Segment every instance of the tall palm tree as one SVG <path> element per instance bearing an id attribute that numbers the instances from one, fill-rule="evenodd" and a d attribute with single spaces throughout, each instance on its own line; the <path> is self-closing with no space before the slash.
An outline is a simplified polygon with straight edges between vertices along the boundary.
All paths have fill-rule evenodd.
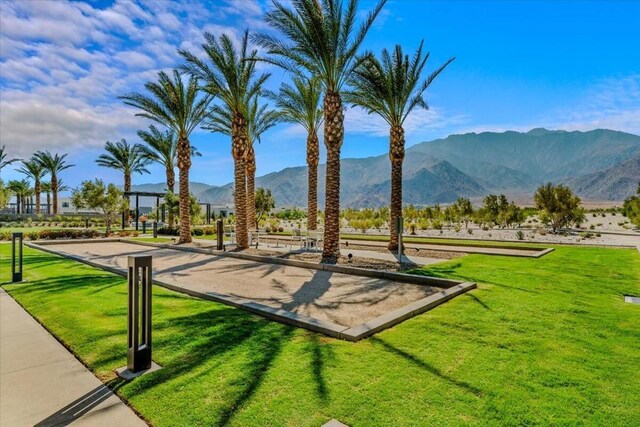
<path id="1" fill-rule="evenodd" d="M 124 138 L 114 143 L 109 141 L 105 142 L 105 150 L 108 154 L 102 154 L 96 159 L 96 163 L 100 166 L 114 169 L 122 172 L 124 176 L 124 192 L 127 193 L 131 191 L 132 179 L 132 175 L 135 173 L 141 174 L 150 173 L 146 167 L 151 161 L 144 156 L 142 146 L 139 144 L 130 145 Z"/>
<path id="2" fill-rule="evenodd" d="M 189 136 L 199 125 L 208 113 L 207 108 L 212 99 L 212 95 L 199 96 L 198 79 L 192 76 L 185 85 L 178 71 L 174 69 L 172 78 L 164 72 L 158 72 L 158 82 L 148 82 L 144 85 L 150 95 L 133 93 L 120 97 L 126 104 L 137 108 L 142 111 L 135 115 L 145 117 L 174 131 L 178 139 L 177 148 L 177 163 L 179 170 L 179 208 L 180 230 L 179 244 L 192 242 L 191 233 L 189 179 L 189 170 L 191 166 L 191 146 L 189 140 Z"/>
<path id="3" fill-rule="evenodd" d="M 250 103 L 247 118 L 247 123 L 249 139 L 248 140 L 249 147 L 246 152 L 245 163 L 246 187 L 246 213 L 248 226 L 257 228 L 255 200 L 255 178 L 256 166 L 254 146 L 255 141 L 260 142 L 262 134 L 277 124 L 280 119 L 281 115 L 277 110 L 269 110 L 267 104 L 259 106 L 257 96 Z M 209 116 L 202 126 L 204 129 L 232 136 L 232 129 L 233 113 L 225 106 L 214 106 L 211 110 Z"/>
<path id="4" fill-rule="evenodd" d="M 370 55 L 361 62 L 349 79 L 352 90 L 345 95 L 346 102 L 363 107 L 369 114 L 376 114 L 383 118 L 390 126 L 390 138 L 389 155 L 391 166 L 390 240 L 388 248 L 395 251 L 398 247 L 398 234 L 394 226 L 397 218 L 402 215 L 402 170 L 405 153 L 405 133 L 403 125 L 405 120 L 416 107 L 429 109 L 423 95 L 433 81 L 455 58 L 448 60 L 421 82 L 421 76 L 430 54 L 423 54 L 423 41 L 420 45 L 412 58 L 404 54 L 401 46 L 397 44 L 392 54 L 384 48 L 380 60 Z"/>
<path id="5" fill-rule="evenodd" d="M 43 151 L 39 151 L 34 154 L 34 158 L 39 162 L 50 175 L 51 189 L 53 197 L 53 214 L 58 214 L 58 192 L 60 191 L 59 187 L 58 174 L 63 171 L 76 165 L 67 163 L 66 159 L 67 155 L 66 153 L 61 155 L 51 153 L 47 150 Z"/>
<path id="6" fill-rule="evenodd" d="M 225 106 L 232 114 L 231 130 L 232 146 L 232 155 L 234 159 L 234 198 L 236 222 L 236 239 L 238 249 L 244 249 L 248 247 L 248 232 L 246 204 L 246 168 L 245 161 L 250 146 L 248 130 L 248 114 L 250 100 L 260 93 L 262 85 L 270 75 L 265 73 L 256 77 L 255 68 L 255 60 L 257 56 L 257 50 L 248 51 L 248 32 L 245 31 L 239 51 L 233 44 L 230 37 L 224 33 L 218 39 L 210 33 L 204 33 L 205 43 L 202 47 L 207 56 L 206 63 L 184 49 L 178 52 L 187 60 L 181 69 L 202 80 L 205 90 L 220 99 Z"/>
<path id="7" fill-rule="evenodd" d="M 317 200 L 317 171 L 319 160 L 319 147 L 318 132 L 323 122 L 323 112 L 320 106 L 320 100 L 322 93 L 322 88 L 320 80 L 316 78 L 309 79 L 301 76 L 293 76 L 293 86 L 286 83 L 281 84 L 278 94 L 266 90 L 264 95 L 275 101 L 275 105 L 281 112 L 282 121 L 301 125 L 307 132 L 307 138 L 306 147 L 307 151 L 308 183 L 307 226 L 308 230 L 316 230 L 318 209 Z"/>
<path id="8" fill-rule="evenodd" d="M 22 166 L 17 170 L 30 178 L 34 180 L 35 208 L 36 214 L 40 214 L 41 208 L 40 198 L 41 196 L 41 180 L 46 171 L 41 163 L 34 157 L 29 160 L 22 160 Z"/>
<path id="9" fill-rule="evenodd" d="M 342 0 L 293 0 L 293 9 L 274 0 L 272 10 L 267 13 L 265 19 L 268 24 L 280 33 L 281 39 L 265 33 L 255 35 L 254 40 L 268 51 L 271 56 L 262 59 L 298 75 L 303 69 L 310 75 L 319 78 L 323 85 L 324 93 L 324 141 L 327 151 L 325 211 L 325 225 L 323 255 L 323 262 L 335 262 L 340 254 L 340 154 L 344 136 L 344 119 L 342 97 L 343 86 L 358 63 L 356 58 L 360 47 L 368 31 L 386 0 L 381 0 L 369 14 L 360 27 L 356 29 L 357 8 L 358 0 L 348 0 L 345 8 Z"/>
<path id="10" fill-rule="evenodd" d="M 153 125 L 150 125 L 148 131 L 140 130 L 136 134 L 148 145 L 140 147 L 144 156 L 149 160 L 165 167 L 167 190 L 173 194 L 175 186 L 175 175 L 174 170 L 177 165 L 177 139 L 175 136 L 175 131 L 169 129 L 164 131 L 161 131 Z M 170 210 L 168 216 L 168 224 L 171 229 L 174 225 L 174 212 Z M 191 153 L 192 157 L 201 155 L 194 146 L 191 146 Z"/>
<path id="11" fill-rule="evenodd" d="M 6 145 L 2 145 L 1 147 L 0 145 L 0 171 L 5 167 L 19 160 L 18 158 L 9 159 L 7 154 L 6 151 Z"/>

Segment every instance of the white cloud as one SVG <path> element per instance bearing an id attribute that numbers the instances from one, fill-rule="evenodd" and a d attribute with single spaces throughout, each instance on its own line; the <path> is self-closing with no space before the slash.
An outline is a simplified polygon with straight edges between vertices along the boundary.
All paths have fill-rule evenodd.
<path id="1" fill-rule="evenodd" d="M 441 129 L 452 125 L 461 123 L 465 120 L 465 116 L 459 115 L 447 116 L 441 110 L 434 108 L 430 108 L 429 110 L 419 109 L 414 110 L 407 118 L 403 126 L 405 130 L 406 137 L 411 137 L 418 138 L 426 133 L 435 129 Z M 369 134 L 377 136 L 389 136 L 389 124 L 377 114 L 369 114 L 362 108 L 356 107 L 345 110 L 345 131 L 349 133 Z"/>
<path id="2" fill-rule="evenodd" d="M 136 128 L 146 127 L 147 122 L 134 116 L 134 111 L 124 106 L 117 96 L 134 91 L 143 91 L 144 82 L 155 79 L 159 70 L 168 71 L 182 61 L 176 49 L 182 47 L 201 55 L 202 34 L 206 29 L 215 33 L 227 32 L 237 43 L 248 21 L 262 13 L 260 5 L 252 1 L 233 1 L 222 4 L 195 3 L 191 1 L 117 0 L 110 6 L 102 8 L 90 3 L 63 1 L 4 1 L 0 10 L 0 72 L 1 76 L 0 131 L 2 142 L 23 156 L 40 149 L 69 149 L 73 147 L 100 147 L 108 139 L 133 136 Z"/>

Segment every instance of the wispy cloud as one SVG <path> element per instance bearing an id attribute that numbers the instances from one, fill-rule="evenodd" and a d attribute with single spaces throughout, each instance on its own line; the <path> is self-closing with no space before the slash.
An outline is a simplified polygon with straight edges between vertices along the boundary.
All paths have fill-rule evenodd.
<path id="1" fill-rule="evenodd" d="M 640 135 L 640 74 L 632 74 L 626 76 L 609 78 L 598 81 L 589 86 L 585 87 L 581 96 L 549 111 L 543 112 L 536 117 L 521 123 L 504 123 L 467 125 L 458 127 L 456 133 L 475 132 L 503 132 L 508 130 L 525 131 L 539 127 L 572 131 L 586 131 L 596 129 L 611 129 Z"/>
<path id="2" fill-rule="evenodd" d="M 159 70 L 168 70 L 180 63 L 177 47 L 199 51 L 203 32 L 227 33 L 237 40 L 249 21 L 261 13 L 261 4 L 250 0 L 221 2 L 213 13 L 209 5 L 191 2 L 161 2 L 153 0 L 117 1 L 112 6 L 101 8 L 89 3 L 58 1 L 4 1 L 0 13 L 0 65 L 2 72 L 0 110 L 0 138 L 16 156 L 26 156 L 39 149 L 68 149 L 72 147 L 96 148 L 103 145 L 105 140 L 133 136 L 137 128 L 145 125 L 144 121 L 133 116 L 132 110 L 123 106 L 116 96 L 141 89 L 144 82 L 154 78 Z"/>

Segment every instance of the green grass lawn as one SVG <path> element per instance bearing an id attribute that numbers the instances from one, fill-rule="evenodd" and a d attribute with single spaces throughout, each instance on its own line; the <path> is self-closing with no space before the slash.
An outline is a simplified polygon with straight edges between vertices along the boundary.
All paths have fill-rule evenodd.
<path id="1" fill-rule="evenodd" d="M 154 425 L 319 426 L 333 417 L 351 426 L 462 425 L 640 425 L 640 306 L 624 303 L 623 294 L 640 294 L 640 256 L 636 250 L 575 247 L 560 247 L 541 259 L 472 255 L 422 269 L 421 273 L 480 282 L 478 289 L 361 342 L 349 343 L 276 323 L 221 304 L 196 299 L 155 287 L 154 292 L 154 360 L 165 368 L 126 384 L 114 379 L 113 370 L 126 364 L 126 286 L 123 278 L 29 248 L 25 253 L 25 283 L 3 287 L 47 327 Z M 9 280 L 9 244 L 0 244 L 0 283 Z"/>

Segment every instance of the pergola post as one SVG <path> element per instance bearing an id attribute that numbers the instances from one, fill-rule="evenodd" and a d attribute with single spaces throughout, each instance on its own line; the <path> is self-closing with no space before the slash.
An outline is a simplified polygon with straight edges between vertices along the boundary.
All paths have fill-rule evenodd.
<path id="1" fill-rule="evenodd" d="M 138 226 L 139 216 L 139 195 L 136 195 L 135 204 L 136 202 L 135 213 L 135 230 L 138 231 L 139 225 Z"/>

